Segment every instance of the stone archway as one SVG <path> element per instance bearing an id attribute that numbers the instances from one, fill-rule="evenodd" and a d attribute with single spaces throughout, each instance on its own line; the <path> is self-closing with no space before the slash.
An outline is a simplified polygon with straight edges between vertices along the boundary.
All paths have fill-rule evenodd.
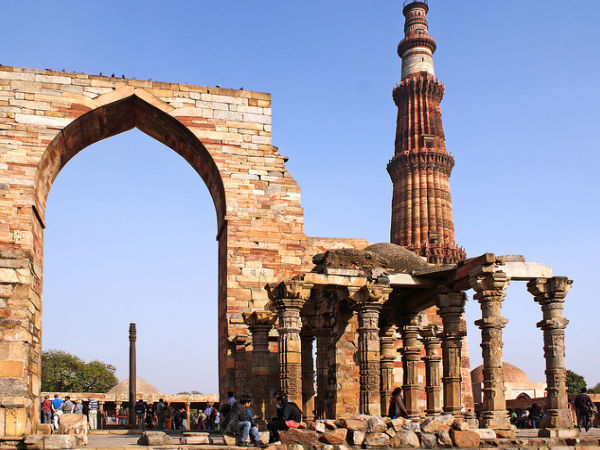
<path id="1" fill-rule="evenodd" d="M 54 180 L 61 169 L 77 152 L 97 141 L 136 127 L 181 154 L 203 178 L 214 201 L 218 220 L 219 262 L 219 384 L 221 393 L 240 386 L 246 371 L 247 326 L 243 322 L 243 313 L 263 308 L 268 299 L 263 285 L 305 271 L 314 248 L 335 244 L 333 240 L 310 239 L 305 237 L 299 187 L 285 168 L 285 159 L 271 143 L 271 120 L 270 95 L 254 92 L 26 69 L 0 66 L 0 86 L 9 99 L 8 114 L 0 114 L 0 215 L 0 382 L 0 435 L 21 435 L 33 431 L 39 406 L 43 261 L 43 235 L 46 198 Z"/>

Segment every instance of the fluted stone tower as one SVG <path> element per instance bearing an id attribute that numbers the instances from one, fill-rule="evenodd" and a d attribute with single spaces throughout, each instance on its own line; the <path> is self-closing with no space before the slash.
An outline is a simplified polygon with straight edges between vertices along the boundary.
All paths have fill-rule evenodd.
<path id="1" fill-rule="evenodd" d="M 404 3 L 403 13 L 406 19 L 404 28 L 405 36 L 398 46 L 398 53 L 402 60 L 402 79 L 393 92 L 393 97 L 398 109 L 395 154 L 387 168 L 393 183 L 391 242 L 405 247 L 427 258 L 428 262 L 435 264 L 455 263 L 465 258 L 465 250 L 456 245 L 455 240 L 449 179 L 454 163 L 454 157 L 446 151 L 445 139 L 442 123 L 440 104 L 444 94 L 444 85 L 435 78 L 433 55 L 436 49 L 436 42 L 428 33 L 427 15 L 429 8 L 426 0 L 409 0 Z"/>

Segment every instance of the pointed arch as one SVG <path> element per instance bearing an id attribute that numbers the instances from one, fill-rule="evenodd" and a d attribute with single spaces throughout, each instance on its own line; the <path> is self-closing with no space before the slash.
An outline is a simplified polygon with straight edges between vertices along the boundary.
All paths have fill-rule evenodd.
<path id="1" fill-rule="evenodd" d="M 50 189 L 59 172 L 73 156 L 91 144 L 134 128 L 138 129 L 177 152 L 192 166 L 205 182 L 214 203 L 217 215 L 218 237 L 225 223 L 226 203 L 224 184 L 217 165 L 201 141 L 184 125 L 161 108 L 150 103 L 154 97 L 146 92 L 145 96 L 136 89 L 118 93 L 129 96 L 102 105 L 81 115 L 60 131 L 48 145 L 37 168 L 34 184 L 35 192 L 35 204 L 39 215 L 42 219 L 45 214 L 45 206 Z M 105 97 L 104 101 L 113 99 Z"/>

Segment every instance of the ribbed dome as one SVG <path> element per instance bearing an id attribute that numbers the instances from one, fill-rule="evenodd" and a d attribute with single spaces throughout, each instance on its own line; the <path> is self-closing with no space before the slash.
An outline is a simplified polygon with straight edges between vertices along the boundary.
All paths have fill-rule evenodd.
<path id="1" fill-rule="evenodd" d="M 531 382 L 527 374 L 523 371 L 517 367 L 508 363 L 504 362 L 503 365 L 504 372 L 505 382 L 519 384 L 527 384 Z M 480 365 L 471 371 L 471 379 L 473 384 L 483 383 L 483 365 Z"/>
<path id="2" fill-rule="evenodd" d="M 136 377 L 136 388 L 137 394 L 160 394 L 161 392 L 153 386 L 144 380 L 139 377 Z M 108 394 L 129 394 L 129 378 L 124 380 L 109 390 Z"/>

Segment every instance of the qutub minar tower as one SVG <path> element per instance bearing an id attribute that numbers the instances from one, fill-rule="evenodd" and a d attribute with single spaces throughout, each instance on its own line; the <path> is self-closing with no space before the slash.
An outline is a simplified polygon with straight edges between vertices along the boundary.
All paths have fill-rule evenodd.
<path id="1" fill-rule="evenodd" d="M 402 60 L 402 79 L 393 92 L 393 98 L 398 108 L 397 127 L 395 142 L 395 154 L 387 168 L 393 183 L 391 242 L 407 248 L 424 257 L 432 264 L 453 264 L 465 258 L 465 251 L 455 243 L 449 178 L 454 164 L 454 157 L 446 151 L 445 139 L 442 123 L 440 104 L 444 94 L 444 85 L 435 78 L 433 55 L 436 49 L 436 42 L 428 33 L 427 13 L 429 8 L 426 0 L 413 0 L 405 3 L 403 13 L 406 18 L 404 30 L 405 38 L 398 44 L 398 53 Z"/>

